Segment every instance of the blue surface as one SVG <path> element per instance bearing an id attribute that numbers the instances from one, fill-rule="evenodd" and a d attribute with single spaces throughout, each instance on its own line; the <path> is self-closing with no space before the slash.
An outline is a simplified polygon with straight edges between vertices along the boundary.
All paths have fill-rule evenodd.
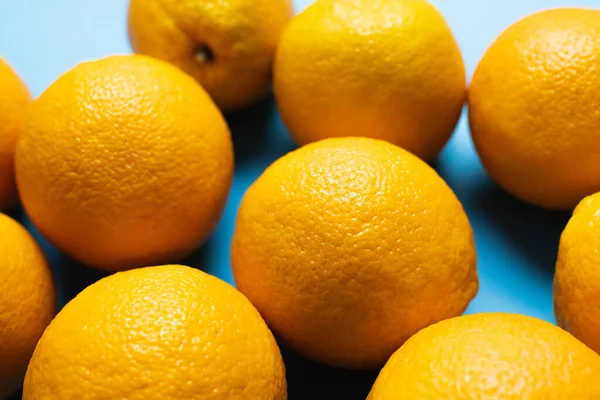
<path id="1" fill-rule="evenodd" d="M 489 181 L 479 163 L 470 140 L 464 115 L 455 135 L 436 163 L 436 168 L 455 191 L 463 203 L 474 228 L 479 259 L 480 291 L 467 312 L 496 311 L 517 312 L 553 321 L 551 284 L 559 236 L 569 216 L 565 213 L 554 213 L 531 207 L 508 196 Z M 25 79 L 34 95 L 38 95 L 62 73 L 82 61 L 130 51 L 125 26 L 127 0 L 0 0 L 0 53 Z M 244 191 L 270 163 L 294 147 L 270 98 L 251 108 L 228 116 L 236 147 L 236 172 L 234 184 L 223 220 L 211 239 L 200 251 L 185 261 L 232 283 L 229 259 L 229 248 L 237 209 Z M 574 6 L 599 7 L 598 0 L 561 1 L 557 0 L 508 0 L 500 2 L 473 0 L 433 0 L 448 20 L 460 44 L 470 76 L 486 48 L 503 29 L 518 19 L 532 12 L 556 6 Z M 284 349 L 288 373 L 291 399 L 364 399 L 376 374 L 336 370 L 304 360 Z M 101 277 L 101 273 L 84 268 L 61 255 L 36 234 L 50 258 L 59 281 L 62 304 L 86 286 Z M 297 9 L 305 7 L 310 1 L 295 1 Z M 17 213 L 27 225 L 32 227 L 21 213 Z"/>

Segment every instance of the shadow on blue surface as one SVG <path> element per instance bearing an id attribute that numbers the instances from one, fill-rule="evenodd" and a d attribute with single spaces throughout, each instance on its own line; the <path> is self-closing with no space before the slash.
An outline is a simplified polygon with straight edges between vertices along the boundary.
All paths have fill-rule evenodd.
<path id="1" fill-rule="evenodd" d="M 481 211 L 481 215 L 488 220 L 490 225 L 494 226 L 506 236 L 513 243 L 513 248 L 539 268 L 541 273 L 553 275 L 560 236 L 571 216 L 571 212 L 561 212 L 547 210 L 527 204 L 513 197 L 495 185 L 490 183 L 483 188 L 475 199 Z"/>
<path id="2" fill-rule="evenodd" d="M 235 153 L 235 160 L 236 168 L 243 168 L 246 163 L 251 161 L 263 152 L 272 138 L 269 138 L 269 125 L 276 106 L 274 96 L 270 93 L 257 103 L 247 108 L 238 111 L 227 113 L 225 117 L 231 132 Z M 294 148 L 290 147 L 288 151 Z"/>
<path id="3" fill-rule="evenodd" d="M 467 118 L 463 118 L 454 137 L 439 158 L 436 168 L 443 179 L 449 184 L 463 204 L 473 227 L 477 248 L 480 285 L 479 293 L 467 309 L 467 313 L 490 312 L 500 312 L 519 313 L 555 322 L 552 299 L 552 284 L 558 246 L 561 233 L 570 217 L 570 213 L 551 211 L 527 204 L 515 198 L 497 186 L 486 174 L 478 159 L 469 134 Z"/>
<path id="4" fill-rule="evenodd" d="M 12 397 L 7 400 L 21 400 L 22 398 L 22 393 L 20 392 L 16 394 Z"/>
<path id="5" fill-rule="evenodd" d="M 228 113 L 225 116 L 230 129 L 234 146 L 236 170 L 244 170 L 257 161 L 264 168 L 283 155 L 296 148 L 295 144 L 284 126 L 277 108 L 275 99 L 272 93 L 268 93 L 265 97 L 256 103 L 244 109 Z"/>
<path id="6" fill-rule="evenodd" d="M 53 270 L 56 277 L 60 277 L 61 302 L 59 305 L 61 308 L 68 302 L 76 296 L 83 290 L 92 284 L 109 275 L 110 273 L 97 270 L 88 267 L 70 258 L 63 254 L 59 255 L 58 260 L 53 266 Z"/>
<path id="7" fill-rule="evenodd" d="M 289 400 L 304 400 L 309 399 L 313 400 L 326 399 L 364 400 L 367 396 L 380 371 L 359 371 L 338 369 L 313 362 L 298 355 L 280 343 L 282 354 L 286 365 L 289 394 Z"/>
<path id="8" fill-rule="evenodd" d="M 198 249 L 188 256 L 176 262 L 179 264 L 196 268 L 205 272 L 208 272 L 204 266 L 207 264 L 207 260 L 212 256 L 209 254 L 210 250 L 209 242 Z"/>

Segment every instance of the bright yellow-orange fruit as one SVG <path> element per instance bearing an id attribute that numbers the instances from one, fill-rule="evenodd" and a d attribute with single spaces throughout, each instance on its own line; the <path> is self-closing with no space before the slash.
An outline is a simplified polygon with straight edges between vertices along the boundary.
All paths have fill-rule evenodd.
<path id="1" fill-rule="evenodd" d="M 470 224 L 460 203 L 452 191 L 431 167 L 410 153 L 384 141 L 362 138 L 333 138 L 308 145 L 281 158 L 268 168 L 246 193 L 240 208 L 232 245 L 232 265 L 237 286 L 256 306 L 272 329 L 297 351 L 315 360 L 337 366 L 353 368 L 380 368 L 393 352 L 414 333 L 434 322 L 461 314 L 477 292 L 476 256 Z"/>
<path id="2" fill-rule="evenodd" d="M 572 209 L 584 197 L 600 190 L 600 90 L 600 10 L 578 9 L 554 9 L 529 16 L 514 24 L 498 37 L 485 54 L 475 72 L 469 92 L 469 113 L 472 136 L 483 165 L 497 183 L 515 196 L 530 203 L 552 209 Z"/>
<path id="3" fill-rule="evenodd" d="M 554 300 L 556 317 L 559 324 L 600 354 L 600 192 L 583 200 L 575 210 L 573 215 L 561 237 L 554 281 Z"/>
<path id="4" fill-rule="evenodd" d="M 4 214 L 0 214 L 0 399 L 6 399 L 21 386 L 26 369 L 35 347 L 44 330 L 56 313 L 56 295 L 51 272 L 44 255 L 32 236 L 19 224 Z"/>
<path id="5" fill-rule="evenodd" d="M 105 399 L 152 400 L 286 400 L 287 396 L 284 365 L 276 342 L 260 315 L 245 297 L 225 282 L 192 268 L 174 265 L 145 268 L 120 273 L 101 280 L 84 290 L 61 311 L 45 332 L 36 349 L 26 374 L 23 400 L 92 400 Z"/>
<path id="6" fill-rule="evenodd" d="M 302 145 L 329 137 L 364 136 L 385 140 L 402 147 L 424 159 L 433 159 L 450 137 L 461 113 L 465 94 L 465 71 L 460 51 L 450 29 L 441 14 L 426 0 L 318 0 L 294 18 L 283 34 L 276 58 L 274 73 L 274 89 L 283 119 L 295 140 Z"/>
<path id="7" fill-rule="evenodd" d="M 16 159 L 17 179 L 23 204 L 34 223 L 46 237 L 67 254 L 89 265 L 113 271 L 177 259 L 191 252 L 208 237 L 219 218 L 226 201 L 232 178 L 233 164 L 232 144 L 225 120 L 206 92 L 189 76 L 172 65 L 146 56 L 118 56 L 81 64 L 59 78 L 32 105 L 31 116 L 17 148 Z"/>
<path id="8" fill-rule="evenodd" d="M 23 129 L 26 121 L 27 115 L 31 101 L 31 97 L 27 88 L 24 83 L 11 67 L 0 57 L 0 210 L 7 210 L 14 206 L 18 200 L 18 195 L 15 181 L 14 166 L 14 154 L 17 140 Z"/>
<path id="9" fill-rule="evenodd" d="M 407 341 L 391 358 L 381 372 L 367 400 L 430 400 L 447 399 L 460 400 L 483 399 L 508 400 L 526 400 L 570 399 L 591 400 L 600 398 L 600 357 L 568 333 L 548 322 L 516 314 L 488 313 L 459 317 L 444 321 L 422 330 Z"/>
<path id="10" fill-rule="evenodd" d="M 209 93 L 220 108 L 228 110 L 243 107 L 263 96 L 271 84 L 272 64 L 280 36 L 293 13 L 292 0 L 130 0 L 129 13 L 129 37 L 135 51 L 169 61 L 193 76 Z"/>

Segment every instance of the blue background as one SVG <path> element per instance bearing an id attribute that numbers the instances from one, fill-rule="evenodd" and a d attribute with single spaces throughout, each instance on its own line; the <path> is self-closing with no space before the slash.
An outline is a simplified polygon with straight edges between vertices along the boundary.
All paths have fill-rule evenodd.
<path id="1" fill-rule="evenodd" d="M 466 119 L 464 114 L 454 136 L 435 164 L 436 169 L 455 191 L 463 203 L 474 228 L 479 259 L 480 291 L 467 312 L 501 311 L 522 313 L 554 322 L 551 286 L 559 236 L 569 217 L 567 213 L 548 212 L 517 201 L 491 183 L 482 169 L 470 141 Z M 0 53 L 23 77 L 34 95 L 38 95 L 62 73 L 82 61 L 130 51 L 126 30 L 126 0 L 0 0 Z M 236 146 L 236 168 L 235 181 L 223 219 L 210 241 L 197 253 L 183 261 L 232 282 L 229 258 L 229 248 L 237 209 L 244 191 L 270 163 L 294 147 L 281 121 L 271 97 L 250 108 L 227 116 Z M 598 0 L 510 0 L 500 1 L 462 0 L 432 0 L 449 21 L 463 52 L 469 78 L 486 48 L 503 29 L 527 14 L 551 7 L 564 6 L 598 7 Z M 337 370 L 304 360 L 283 348 L 288 371 L 290 399 L 364 399 L 375 377 L 376 372 L 357 372 Z M 59 286 L 61 305 L 104 274 L 83 267 L 57 252 L 34 230 L 21 210 L 13 214 L 31 228 L 51 260 Z M 311 1 L 296 0 L 296 10 L 304 8 Z"/>

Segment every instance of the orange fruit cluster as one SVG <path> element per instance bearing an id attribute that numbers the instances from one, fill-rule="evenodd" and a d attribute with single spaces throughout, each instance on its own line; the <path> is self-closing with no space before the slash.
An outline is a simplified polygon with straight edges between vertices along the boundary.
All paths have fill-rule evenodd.
<path id="1" fill-rule="evenodd" d="M 136 55 L 112 56 L 74 66 L 33 101 L 21 78 L 2 60 L 0 68 L 0 211 L 10 211 L 19 201 L 35 226 L 57 249 L 83 264 L 113 274 L 87 287 L 57 313 L 56 287 L 47 258 L 34 238 L 17 221 L 0 213 L 0 400 L 6 399 L 23 385 L 24 400 L 246 400 L 287 400 L 286 369 L 275 336 L 304 357 L 339 368 L 382 370 L 367 399 L 600 399 L 600 188 L 600 55 L 600 11 L 562 8 L 536 13 L 515 23 L 499 36 L 481 59 L 468 90 L 461 51 L 443 15 L 426 0 L 319 0 L 294 17 L 290 0 L 131 0 L 128 11 L 129 38 Z M 553 295 L 558 326 L 523 315 L 490 313 L 462 316 L 479 289 L 476 247 L 468 216 L 453 191 L 427 162 L 433 160 L 451 137 L 466 101 L 472 138 L 482 163 L 493 180 L 518 198 L 541 207 L 575 211 L 560 240 Z M 274 161 L 247 190 L 239 207 L 231 248 L 231 265 L 237 289 L 199 270 L 176 264 L 208 240 L 224 211 L 234 175 L 234 150 L 225 112 L 244 107 L 263 97 L 271 85 L 283 120 L 299 148 Z"/>

